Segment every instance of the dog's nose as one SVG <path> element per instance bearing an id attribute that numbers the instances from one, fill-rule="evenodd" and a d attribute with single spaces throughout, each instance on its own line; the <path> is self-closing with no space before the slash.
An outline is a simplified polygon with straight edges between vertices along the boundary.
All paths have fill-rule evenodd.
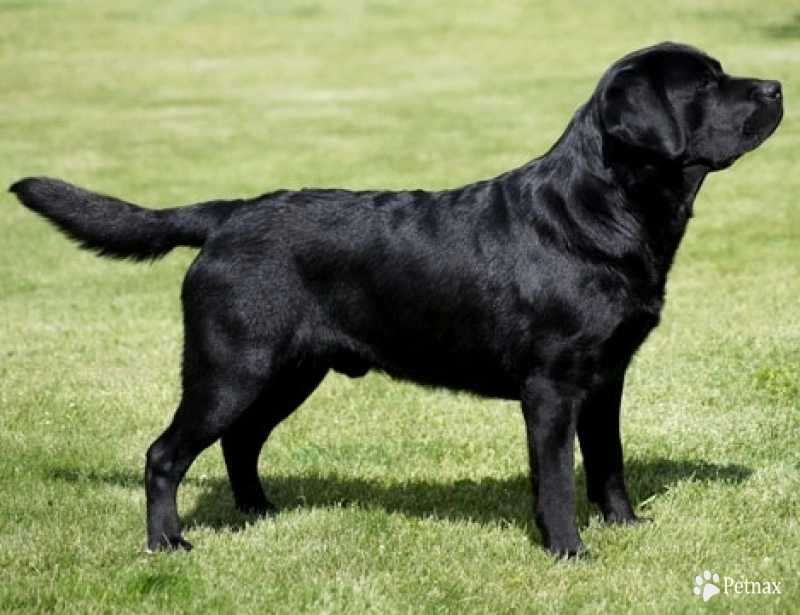
<path id="1" fill-rule="evenodd" d="M 782 86 L 780 82 L 776 81 L 765 81 L 760 84 L 758 88 L 758 93 L 764 98 L 768 100 L 778 100 L 782 98 Z"/>

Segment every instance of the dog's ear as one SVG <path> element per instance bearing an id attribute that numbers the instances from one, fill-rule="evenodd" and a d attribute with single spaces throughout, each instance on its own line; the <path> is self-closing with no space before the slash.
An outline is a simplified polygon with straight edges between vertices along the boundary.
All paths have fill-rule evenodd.
<path id="1" fill-rule="evenodd" d="M 677 159 L 685 152 L 686 140 L 683 128 L 666 96 L 650 78 L 633 69 L 622 69 L 610 78 L 607 84 L 601 89 L 598 103 L 600 107 L 600 117 L 607 134 L 632 147 L 673 160 Z"/>

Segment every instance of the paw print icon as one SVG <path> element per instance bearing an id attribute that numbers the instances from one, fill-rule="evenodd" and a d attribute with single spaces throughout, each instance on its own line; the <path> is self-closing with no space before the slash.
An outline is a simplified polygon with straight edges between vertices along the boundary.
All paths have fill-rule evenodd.
<path id="1" fill-rule="evenodd" d="M 698 575 L 695 580 L 694 594 L 703 598 L 704 602 L 706 602 L 712 597 L 720 593 L 720 590 L 717 584 L 719 581 L 719 576 L 716 572 L 712 574 L 709 570 L 705 570 L 702 576 Z"/>

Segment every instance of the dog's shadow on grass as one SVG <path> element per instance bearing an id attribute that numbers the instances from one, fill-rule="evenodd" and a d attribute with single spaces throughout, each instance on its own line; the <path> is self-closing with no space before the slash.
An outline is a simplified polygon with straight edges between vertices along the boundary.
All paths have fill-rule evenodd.
<path id="1" fill-rule="evenodd" d="M 491 478 L 461 480 L 450 482 L 411 480 L 395 483 L 333 475 L 264 478 L 264 485 L 268 496 L 281 512 L 314 508 L 355 507 L 380 510 L 419 518 L 474 522 L 479 524 L 510 525 L 523 528 L 538 542 L 538 532 L 533 528 L 531 490 L 528 476 L 522 475 L 501 479 Z M 683 482 L 721 482 L 735 484 L 744 482 L 754 472 L 750 468 L 736 464 L 721 465 L 699 461 L 679 461 L 657 458 L 648 460 L 630 460 L 626 466 L 630 496 L 635 508 L 644 516 L 655 501 Z M 199 526 L 236 531 L 244 529 L 256 516 L 235 512 L 227 479 L 216 478 L 203 481 L 204 488 L 194 507 L 186 512 L 183 518 L 188 527 Z M 576 476 L 579 528 L 586 528 L 593 516 L 599 516 L 599 510 L 586 499 L 584 474 L 581 467 Z"/>
<path id="2" fill-rule="evenodd" d="M 522 475 L 501 479 L 493 478 L 459 480 L 454 482 L 430 481 L 415 479 L 395 483 L 333 475 L 266 477 L 264 483 L 268 496 L 281 512 L 315 508 L 354 507 L 380 510 L 419 518 L 474 522 L 482 524 L 509 525 L 524 528 L 537 543 L 539 534 L 532 525 L 531 491 L 528 476 Z M 626 465 L 629 492 L 635 508 L 645 517 L 652 504 L 682 482 L 722 482 L 736 485 L 744 481 L 754 472 L 750 468 L 736 464 L 721 465 L 699 461 L 678 461 L 657 458 L 630 460 Z M 194 506 L 183 512 L 182 519 L 186 527 L 207 527 L 232 531 L 242 531 L 258 517 L 236 511 L 226 477 L 198 478 L 190 476 L 183 483 L 200 492 Z M 142 478 L 129 472 L 90 472 L 58 467 L 50 471 L 50 478 L 77 483 L 108 484 L 129 489 L 142 489 Z M 584 474 L 581 468 L 576 475 L 578 525 L 582 529 L 600 512 L 586 500 Z"/>

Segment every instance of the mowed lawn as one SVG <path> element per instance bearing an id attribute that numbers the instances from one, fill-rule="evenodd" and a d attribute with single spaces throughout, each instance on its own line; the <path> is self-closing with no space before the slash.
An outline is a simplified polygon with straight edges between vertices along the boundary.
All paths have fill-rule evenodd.
<path id="1" fill-rule="evenodd" d="M 638 511 L 655 523 L 636 529 L 608 528 L 585 498 L 579 457 L 576 461 L 581 532 L 593 556 L 577 562 L 554 561 L 543 551 L 532 521 L 522 418 L 515 404 L 399 384 L 378 374 L 355 381 L 331 375 L 305 406 L 276 431 L 261 460 L 262 480 L 282 512 L 264 520 L 235 512 L 218 446 L 202 455 L 183 484 L 178 501 L 193 552 L 151 555 L 145 553 L 143 452 L 169 421 L 177 401 L 181 335 L 178 288 L 193 251 L 179 250 L 152 266 L 112 262 L 81 252 L 5 193 L 0 198 L 0 613 L 338 613 L 800 613 L 800 79 L 800 7 L 788 0 L 609 0 L 605 2 L 362 0 L 203 1 L 145 0 L 136 3 L 0 0 L 0 186 L 27 175 L 48 174 L 156 207 L 312 185 L 358 188 L 445 188 L 499 174 L 547 151 L 610 62 L 634 49 L 668 39 L 696 44 L 719 58 L 730 73 L 776 78 L 784 82 L 787 116 L 771 140 L 727 171 L 708 178 L 670 280 L 664 320 L 634 360 L 626 391 L 622 424 L 631 491 Z M 692 591 L 704 570 L 718 574 L 723 593 L 705 602 Z M 781 595 L 735 593 L 743 582 L 780 583 Z"/>

